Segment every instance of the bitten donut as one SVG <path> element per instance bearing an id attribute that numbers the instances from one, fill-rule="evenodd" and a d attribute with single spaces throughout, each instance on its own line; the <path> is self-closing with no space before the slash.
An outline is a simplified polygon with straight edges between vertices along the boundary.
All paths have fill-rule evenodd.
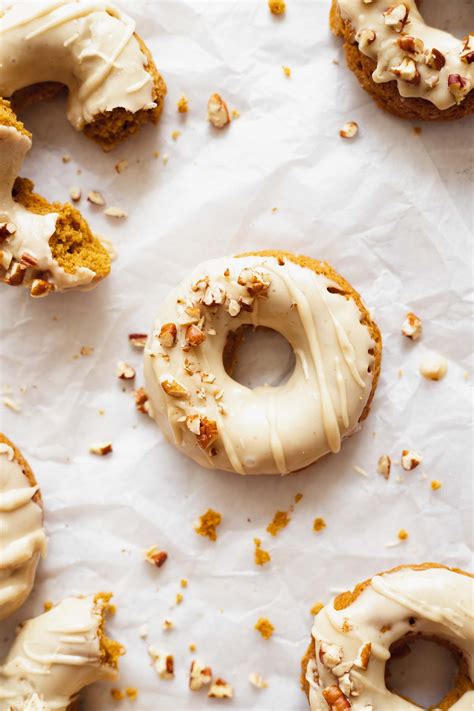
<path id="1" fill-rule="evenodd" d="M 46 551 L 46 537 L 43 525 L 43 512 L 39 487 L 29 466 L 19 451 L 4 435 L 0 433 L 0 620 L 6 618 L 23 604 L 31 592 L 39 559 Z"/>
<path id="2" fill-rule="evenodd" d="M 34 711 L 72 711 L 76 704 L 80 691 L 85 687 L 100 680 L 112 680 L 118 677 L 118 658 L 124 651 L 120 644 L 107 638 L 105 634 L 105 615 L 111 594 L 100 593 L 94 596 L 68 598 L 47 612 L 24 623 L 19 632 L 0 671 L 0 711 L 23 711 L 27 709 Z"/>
<path id="3" fill-rule="evenodd" d="M 145 348 L 145 376 L 150 412 L 168 439 L 182 452 L 203 466 L 249 474 L 287 474 L 305 467 L 329 452 L 338 452 L 343 438 L 352 433 L 368 414 L 379 374 L 381 357 L 381 339 L 379 331 L 354 289 L 326 263 L 288 253 L 269 251 L 218 259 L 201 264 L 169 296 L 159 309 L 157 322 Z M 234 381 L 224 369 L 223 353 L 229 338 L 242 325 L 263 326 L 279 332 L 288 340 L 296 355 L 296 366 L 289 380 L 281 386 L 250 389 Z"/>
<path id="4" fill-rule="evenodd" d="M 136 32 L 134 21 L 110 3 L 99 0 L 58 1 L 45 3 L 25 2 L 12 3 L 0 18 L 0 96 L 6 98 L 13 97 L 15 109 L 36 100 L 51 97 L 65 86 L 68 90 L 68 118 L 73 127 L 99 143 L 104 150 L 110 150 L 126 137 L 136 132 L 141 125 L 150 121 L 156 123 L 162 111 L 166 86 L 154 63 L 150 52 Z"/>
<path id="5" fill-rule="evenodd" d="M 26 154 L 31 149 L 31 135 L 17 119 L 8 101 L 0 99 L 0 280 L 11 286 L 23 285 L 29 289 L 32 297 L 41 298 L 54 291 L 61 291 L 76 287 L 89 288 L 108 275 L 110 270 L 110 255 L 100 241 L 93 234 L 81 214 L 69 204 L 51 203 L 33 191 L 34 185 L 30 180 L 17 177 Z"/>
<path id="6" fill-rule="evenodd" d="M 354 72 L 364 89 L 368 91 L 381 107 L 401 117 L 411 119 L 446 120 L 460 118 L 474 111 L 474 35 L 471 31 L 462 41 L 447 32 L 428 26 L 419 11 L 415 0 L 406 0 L 402 3 L 379 0 L 333 0 L 330 18 L 331 29 L 334 33 L 343 37 L 346 57 L 349 68 Z"/>
<path id="7" fill-rule="evenodd" d="M 474 706 L 474 575 L 433 563 L 419 565 L 402 566 L 380 574 L 356 586 L 353 591 L 340 594 L 316 615 L 313 626 L 311 643 L 302 662 L 302 684 L 312 711 L 343 711 L 350 708 L 354 711 L 415 711 L 419 706 L 389 691 L 385 679 L 386 665 L 391 656 L 390 647 L 400 641 L 418 636 L 437 641 L 451 649 L 460 657 L 459 670 L 454 687 L 436 707 L 443 710 L 467 711 Z"/>

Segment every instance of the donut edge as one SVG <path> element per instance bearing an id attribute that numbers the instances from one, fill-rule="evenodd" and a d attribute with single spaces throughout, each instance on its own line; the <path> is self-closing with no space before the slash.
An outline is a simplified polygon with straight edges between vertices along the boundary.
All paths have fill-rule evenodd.
<path id="1" fill-rule="evenodd" d="M 355 32 L 350 22 L 343 19 L 340 12 L 338 0 L 332 0 L 329 19 L 330 28 L 334 35 L 342 37 L 345 56 L 348 67 L 355 75 L 363 89 L 368 92 L 377 103 L 379 107 L 403 119 L 435 121 L 447 121 L 460 119 L 474 112 L 474 90 L 472 90 L 460 105 L 456 105 L 444 110 L 439 109 L 427 99 L 419 98 L 405 98 L 400 96 L 396 80 L 379 84 L 375 83 L 372 78 L 372 74 L 376 67 L 376 62 L 361 52 L 355 42 Z"/>
<path id="2" fill-rule="evenodd" d="M 378 326 L 372 319 L 359 294 L 348 281 L 337 272 L 330 264 L 302 255 L 297 255 L 287 251 L 273 250 L 264 250 L 254 252 L 248 252 L 236 255 L 235 258 L 242 258 L 251 256 L 270 257 L 276 258 L 281 257 L 286 258 L 301 267 L 310 269 L 316 273 L 324 276 L 338 284 L 346 293 L 346 298 L 353 300 L 362 316 L 361 323 L 366 326 L 375 344 L 374 355 L 374 364 L 371 391 L 358 421 L 360 424 L 368 417 L 380 374 L 382 357 L 382 337 Z"/>
<path id="3" fill-rule="evenodd" d="M 444 569 L 459 574 L 474 578 L 474 574 L 470 573 L 459 568 L 432 562 L 427 562 L 420 564 L 404 564 L 376 574 L 362 582 L 355 585 L 353 589 L 341 593 L 334 598 L 334 609 L 339 610 L 345 609 L 350 606 L 369 585 L 375 575 L 388 575 L 403 570 L 421 571 L 431 569 Z M 437 706 L 441 711 L 445 711 L 467 691 L 474 687 L 469 678 L 467 667 L 463 656 L 460 666 L 455 686 Z M 316 659 L 314 639 L 311 634 L 309 645 L 301 661 L 300 685 L 309 702 L 310 686 L 306 678 L 306 672 L 309 661 Z"/>
<path id="4" fill-rule="evenodd" d="M 14 460 L 21 468 L 24 475 L 32 487 L 39 486 L 38 483 L 30 466 L 16 445 L 7 438 L 4 434 L 0 432 L 0 443 L 5 444 L 13 449 L 14 455 Z M 32 499 L 41 509 L 43 512 L 43 504 L 40 490 L 38 487 L 38 490 Z"/>

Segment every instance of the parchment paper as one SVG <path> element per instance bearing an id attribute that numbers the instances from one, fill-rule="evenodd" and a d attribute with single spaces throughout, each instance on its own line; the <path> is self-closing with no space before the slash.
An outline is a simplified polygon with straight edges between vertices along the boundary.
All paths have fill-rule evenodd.
<path id="1" fill-rule="evenodd" d="M 47 198 L 67 200 L 70 185 L 102 191 L 108 203 L 128 210 L 128 219 L 116 222 L 82 199 L 81 208 L 95 230 L 114 241 L 119 253 L 111 277 L 92 292 L 63 294 L 34 302 L 23 289 L 1 288 L 1 379 L 3 394 L 22 405 L 19 414 L 1 405 L 1 429 L 22 448 L 42 487 L 50 549 L 29 602 L 1 627 L 2 652 L 9 648 L 17 622 L 42 612 L 44 600 L 58 601 L 68 595 L 112 589 L 119 610 L 108 628 L 127 647 L 117 688 L 138 687 L 134 709 L 176 711 L 227 705 L 236 710 L 283 711 L 307 708 L 298 684 L 299 661 L 309 641 L 312 604 L 396 564 L 431 560 L 469 568 L 472 537 L 472 466 L 471 393 L 472 339 L 471 330 L 473 194 L 473 121 L 424 126 L 419 136 L 411 124 L 380 112 L 344 65 L 340 44 L 328 33 L 328 1 L 288 0 L 287 14 L 279 20 L 270 15 L 265 1 L 164 1 L 127 3 L 169 86 L 164 117 L 157 129 L 149 128 L 109 156 L 66 124 L 64 101 L 36 107 L 22 116 L 34 134 L 34 147 L 23 169 Z M 152 421 L 135 411 L 131 390 L 114 376 L 118 359 L 137 366 L 137 386 L 142 384 L 141 353 L 128 346 L 128 333 L 149 330 L 160 300 L 198 261 L 247 249 L 283 248 L 330 261 L 361 293 L 380 324 L 385 343 L 382 376 L 369 419 L 341 450 L 296 476 L 245 478 L 199 468 L 166 444 Z M 233 702 L 220 702 L 187 690 L 190 642 L 197 645 L 197 655 L 236 688 Z M 217 90 L 242 116 L 222 132 L 214 131 L 206 121 L 207 98 Z M 375 472 L 378 457 L 386 452 L 398 463 L 403 447 L 420 451 L 424 463 L 411 474 L 394 465 L 389 482 Z M 431 349 L 449 359 L 448 377 L 436 383 L 421 379 L 417 367 Z M 147 644 L 175 656 L 176 680 L 163 682 L 149 665 Z M 223 515 L 215 544 L 194 534 L 193 523 L 209 506 Z M 277 509 L 288 510 L 298 492 L 305 495 L 292 514 L 289 526 L 273 539 L 264 529 Z M 98 684 L 84 695 L 86 709 L 105 711 L 115 708 L 108 684 Z M 400 327 L 408 309 L 422 316 L 425 333 L 416 345 L 401 337 Z M 154 544 L 170 554 L 160 571 L 143 562 L 143 550 Z M 273 559 L 264 569 L 253 564 L 253 538 L 258 535 Z M 359 122 L 360 133 L 353 141 L 342 141 L 337 132 L 348 119 Z M 89 446 L 101 440 L 112 440 L 114 453 L 102 459 L 89 454 Z M 275 625 L 274 637 L 266 642 L 253 628 L 260 615 Z M 247 682 L 249 672 L 262 673 L 270 688 L 258 691 Z M 463 12 L 465 30 L 473 2 L 450 3 L 449 12 Z M 184 118 L 177 114 L 176 102 L 184 92 L 191 110 Z M 408 541 L 389 548 L 401 527 L 410 532 Z M 320 534 L 312 531 L 313 518 L 323 516 L 328 526 Z M 145 622 L 151 629 L 146 643 L 137 634 Z M 127 158 L 129 168 L 117 175 L 114 164 Z M 93 346 L 92 356 L 78 356 L 82 346 Z M 163 619 L 173 620 L 174 630 L 162 631 Z M 429 482 L 440 479 L 443 488 L 433 493 Z M 176 593 L 184 593 L 182 605 L 174 606 Z M 180 578 L 190 581 L 187 590 L 180 590 Z M 284 77 L 282 65 L 291 67 L 291 78 Z"/>

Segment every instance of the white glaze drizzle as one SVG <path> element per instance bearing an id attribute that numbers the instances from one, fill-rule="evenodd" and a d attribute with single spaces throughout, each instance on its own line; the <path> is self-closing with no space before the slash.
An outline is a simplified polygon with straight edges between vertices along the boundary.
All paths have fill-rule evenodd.
<path id="1" fill-rule="evenodd" d="M 394 7 L 400 4 L 394 0 L 392 3 L 379 0 L 367 3 L 362 0 L 337 0 L 343 18 L 350 21 L 355 33 L 366 29 L 374 31 L 376 35 L 375 40 L 369 44 L 359 43 L 359 51 L 377 61 L 377 66 L 372 75 L 374 83 L 382 83 L 397 80 L 398 90 L 402 97 L 422 98 L 432 103 L 440 110 L 446 110 L 456 104 L 456 99 L 448 88 L 448 76 L 459 74 L 469 82 L 471 91 L 474 85 L 474 63 L 469 64 L 461 60 L 460 56 L 464 46 L 464 41 L 458 39 L 449 33 L 429 26 L 425 23 L 417 7 L 415 0 L 404 0 L 403 4 L 409 11 L 408 22 L 403 29 L 403 35 L 412 36 L 423 41 L 426 50 L 436 49 L 444 55 L 446 64 L 439 70 L 429 67 L 422 58 L 417 56 L 416 67 L 421 76 L 418 84 L 398 78 L 389 68 L 398 67 L 404 58 L 414 56 L 398 47 L 397 40 L 402 35 L 385 22 L 384 13 L 389 7 Z M 438 83 L 431 87 L 429 83 L 439 78 Z"/>

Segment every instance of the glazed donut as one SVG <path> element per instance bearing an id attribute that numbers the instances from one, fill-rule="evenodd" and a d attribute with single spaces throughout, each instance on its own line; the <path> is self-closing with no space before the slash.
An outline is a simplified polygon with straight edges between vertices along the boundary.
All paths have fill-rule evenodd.
<path id="1" fill-rule="evenodd" d="M 46 537 L 43 525 L 43 512 L 39 487 L 29 466 L 19 451 L 4 435 L 0 433 L 0 542 L 1 546 L 0 559 L 0 620 L 6 618 L 23 604 L 31 592 L 39 559 L 46 551 Z"/>
<path id="2" fill-rule="evenodd" d="M 246 474 L 286 474 L 306 467 L 328 452 L 338 452 L 343 438 L 353 432 L 368 413 L 380 370 L 381 340 L 379 331 L 354 289 L 326 263 L 284 252 L 268 251 L 218 259 L 201 264 L 169 296 L 159 309 L 158 319 L 145 349 L 145 379 L 150 411 L 168 440 L 201 465 Z M 223 354 L 229 337 L 240 325 L 265 326 L 281 333 L 291 345 L 296 357 L 295 371 L 283 386 L 250 389 L 234 381 L 224 369 Z"/>
<path id="3" fill-rule="evenodd" d="M 10 4 L 0 19 L 0 96 L 15 99 L 15 109 L 36 100 L 52 96 L 64 87 L 68 88 L 68 118 L 73 127 L 99 143 L 104 150 L 110 150 L 126 137 L 136 132 L 142 124 L 150 121 L 156 123 L 162 111 L 166 86 L 154 63 L 149 51 L 135 31 L 135 22 L 111 4 L 100 0 L 55 0 L 44 3 L 27 1 Z"/>
<path id="4" fill-rule="evenodd" d="M 83 688 L 99 680 L 114 680 L 118 674 L 118 658 L 125 652 L 120 644 L 107 638 L 105 634 L 105 614 L 111 595 L 100 593 L 94 596 L 68 598 L 47 612 L 24 623 L 19 632 L 8 654 L 6 661 L 0 668 L 0 711 L 24 711 L 25 707 L 35 711 L 65 711 L 73 708 L 80 692 Z"/>
<path id="5" fill-rule="evenodd" d="M 76 287 L 89 288 L 108 275 L 110 271 L 110 256 L 106 249 L 93 234 L 81 214 L 69 204 L 51 203 L 33 192 L 34 185 L 31 181 L 17 177 L 26 154 L 31 147 L 31 135 L 17 119 L 8 102 L 0 98 L 0 280 L 11 286 L 23 285 L 30 289 L 31 296 L 38 298 L 47 295 L 53 291 L 60 291 Z"/>
<path id="6" fill-rule="evenodd" d="M 389 691 L 385 681 L 386 664 L 391 656 L 391 646 L 404 639 L 417 636 L 439 641 L 460 655 L 460 664 L 455 686 L 436 708 L 463 711 L 474 708 L 474 576 L 461 570 L 432 563 L 418 565 L 402 566 L 380 574 L 356 586 L 353 591 L 340 594 L 316 615 L 313 626 L 311 643 L 302 662 L 302 686 L 307 696 L 312 711 L 343 711 L 350 708 L 355 711 L 368 710 L 399 711 L 420 709 L 417 705 Z"/>
<path id="7" fill-rule="evenodd" d="M 332 32 L 343 37 L 347 63 L 362 85 L 372 96 L 381 107 L 402 118 L 435 120 L 460 118 L 474 111 L 474 35 L 470 34 L 463 40 L 459 40 L 449 33 L 429 26 L 424 21 L 414 0 L 406 0 L 402 3 L 377 0 L 332 0 L 330 23 Z"/>

